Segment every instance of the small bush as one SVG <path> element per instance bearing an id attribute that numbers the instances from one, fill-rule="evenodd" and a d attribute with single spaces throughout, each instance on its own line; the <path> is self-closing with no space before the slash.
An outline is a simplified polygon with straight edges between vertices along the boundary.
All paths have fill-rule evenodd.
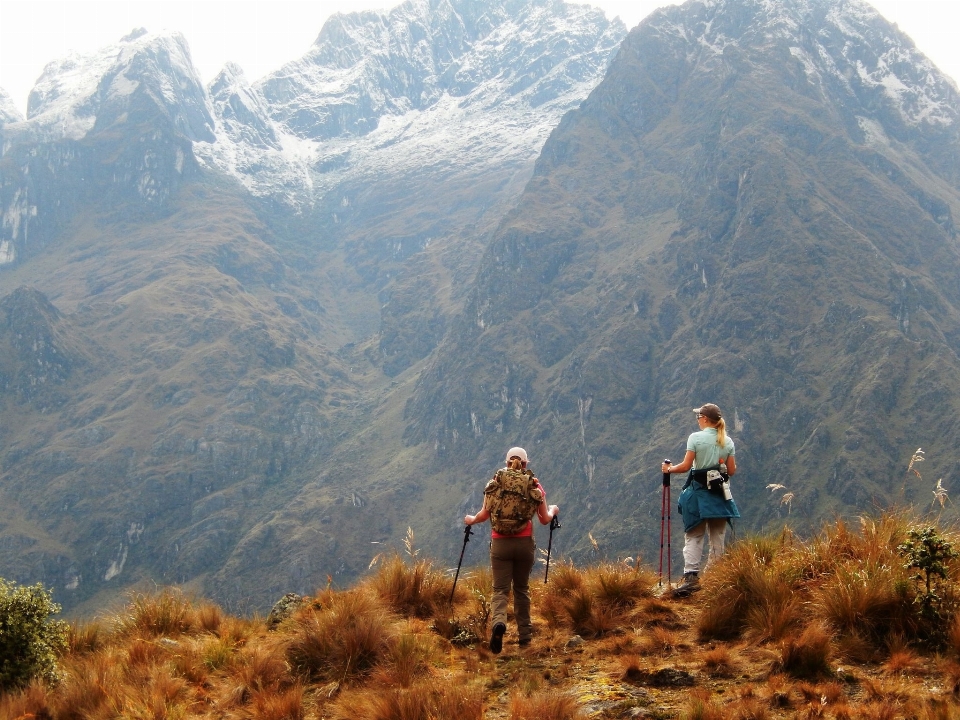
<path id="1" fill-rule="evenodd" d="M 60 606 L 52 601 L 51 593 L 40 584 L 27 587 L 0 578 L 0 692 L 24 686 L 36 677 L 51 682 L 58 681 L 57 655 L 67 648 L 68 624 L 50 617 L 60 611 Z"/>

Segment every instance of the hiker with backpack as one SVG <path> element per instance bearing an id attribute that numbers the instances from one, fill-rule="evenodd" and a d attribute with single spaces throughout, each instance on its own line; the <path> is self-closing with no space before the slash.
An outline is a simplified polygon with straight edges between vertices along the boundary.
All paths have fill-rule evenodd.
<path id="1" fill-rule="evenodd" d="M 475 515 L 466 515 L 464 521 L 467 526 L 490 520 L 492 529 L 490 551 L 493 580 L 492 618 L 493 624 L 489 648 L 495 654 L 500 654 L 506 628 L 508 599 L 512 585 L 514 596 L 514 609 L 520 647 L 528 646 L 532 639 L 532 626 L 530 615 L 529 578 L 535 563 L 535 545 L 532 520 L 535 514 L 541 524 L 548 525 L 560 511 L 557 505 L 547 506 L 545 493 L 539 481 L 527 466 L 528 460 L 526 451 L 520 447 L 513 447 L 507 453 L 505 467 L 498 470 L 485 487 L 483 508 Z"/>
<path id="2" fill-rule="evenodd" d="M 699 590 L 699 576 L 705 535 L 709 534 L 710 550 L 707 565 L 723 554 L 726 526 L 733 519 L 741 516 L 730 491 L 729 478 L 736 473 L 735 447 L 732 439 L 726 434 L 725 422 L 717 405 L 709 403 L 694 409 L 700 430 L 689 435 L 684 460 L 676 466 L 664 461 L 661 468 L 664 474 L 690 472 L 678 500 L 678 508 L 684 521 L 684 570 L 683 581 L 674 592 L 674 597 L 685 597 Z"/>

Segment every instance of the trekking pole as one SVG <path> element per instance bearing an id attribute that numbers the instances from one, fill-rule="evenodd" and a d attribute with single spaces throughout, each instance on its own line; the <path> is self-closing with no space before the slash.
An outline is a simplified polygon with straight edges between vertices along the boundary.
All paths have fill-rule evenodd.
<path id="1" fill-rule="evenodd" d="M 452 606 L 454 597 L 455 590 L 464 556 L 466 546 L 472 532 L 472 525 L 465 525 L 464 535 L 464 539 L 459 561 L 458 564 L 454 582 L 451 592 L 449 604 Z"/>
<path id="2" fill-rule="evenodd" d="M 667 525 L 667 543 L 668 551 L 667 555 L 668 567 L 668 585 L 672 576 L 670 553 L 670 474 L 665 472 L 662 475 L 661 521 L 660 548 L 659 571 L 658 587 L 662 586 L 664 539 L 664 526 Z M 666 459 L 663 462 L 669 465 L 670 459 Z"/>
<path id="3" fill-rule="evenodd" d="M 547 582 L 549 570 L 550 555 L 552 547 L 552 538 L 554 529 L 559 529 L 561 526 L 558 518 L 558 514 L 555 514 L 551 520 L 550 525 L 550 531 L 548 543 L 548 548 L 545 573 L 544 584 L 548 583 Z"/>

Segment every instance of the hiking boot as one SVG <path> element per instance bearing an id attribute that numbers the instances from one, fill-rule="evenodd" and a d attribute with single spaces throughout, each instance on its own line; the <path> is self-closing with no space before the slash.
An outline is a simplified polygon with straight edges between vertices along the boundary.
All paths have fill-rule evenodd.
<path id="1" fill-rule="evenodd" d="M 506 629 L 505 623 L 499 622 L 494 625 L 489 645 L 490 645 L 490 650 L 495 654 L 499 654 L 502 649 L 503 639 Z"/>
<path id="2" fill-rule="evenodd" d="M 519 647 L 523 648 L 531 646 L 532 638 L 521 638 L 518 642 Z"/>
<path id="3" fill-rule="evenodd" d="M 698 577 L 698 573 L 694 572 L 684 574 L 682 583 L 673 591 L 673 596 L 680 598 L 686 597 L 700 590 L 700 585 Z"/>

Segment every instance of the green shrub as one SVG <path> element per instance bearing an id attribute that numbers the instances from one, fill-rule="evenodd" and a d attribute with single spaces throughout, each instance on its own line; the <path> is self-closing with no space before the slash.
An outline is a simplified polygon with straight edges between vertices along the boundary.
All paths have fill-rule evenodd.
<path id="1" fill-rule="evenodd" d="M 40 584 L 27 587 L 0 578 L 0 692 L 23 687 L 33 678 L 41 678 L 50 681 L 57 681 L 57 654 L 67 647 L 68 627 L 66 623 L 49 617 L 60 611 L 60 606 L 52 601 L 51 593 Z"/>

